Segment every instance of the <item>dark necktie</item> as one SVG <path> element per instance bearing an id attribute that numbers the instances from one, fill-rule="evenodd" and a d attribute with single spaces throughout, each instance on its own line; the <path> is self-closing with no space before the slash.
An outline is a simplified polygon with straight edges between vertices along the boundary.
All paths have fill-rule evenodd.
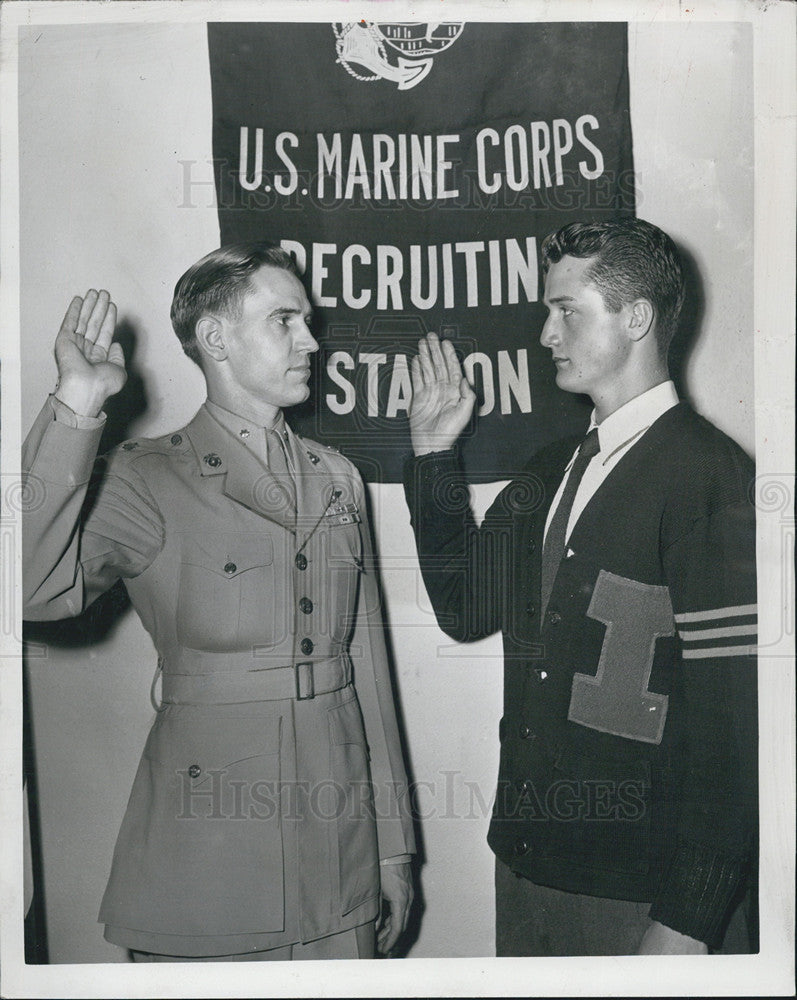
<path id="1" fill-rule="evenodd" d="M 543 621 L 557 572 L 564 553 L 568 522 L 578 487 L 591 460 L 600 450 L 597 428 L 593 428 L 586 436 L 579 449 L 571 468 L 557 507 L 550 522 L 543 547 L 541 566 L 541 622 Z"/>
<path id="2" fill-rule="evenodd" d="M 269 469 L 283 492 L 285 499 L 285 511 L 296 513 L 296 488 L 294 478 L 288 463 L 284 440 L 281 433 L 275 430 L 266 429 L 266 433 L 268 445 L 268 463 Z"/>

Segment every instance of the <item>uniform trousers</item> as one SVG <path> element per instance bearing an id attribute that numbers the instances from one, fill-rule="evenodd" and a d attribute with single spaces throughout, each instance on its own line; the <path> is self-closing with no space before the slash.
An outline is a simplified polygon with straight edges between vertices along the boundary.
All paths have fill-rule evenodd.
<path id="1" fill-rule="evenodd" d="M 373 921 L 362 925 L 306 943 L 298 943 L 261 951 L 230 955 L 194 957 L 157 954 L 131 950 L 130 954 L 134 962 L 215 962 L 248 961 L 294 961 L 373 958 L 375 951 L 375 925 Z"/>
<path id="2" fill-rule="evenodd" d="M 541 957 L 635 955 L 652 920 L 648 916 L 651 903 L 611 899 L 578 894 L 538 885 L 523 877 L 518 877 L 505 863 L 496 860 L 496 953 L 498 957 Z M 720 952 L 726 954 L 746 954 L 756 949 L 748 932 L 747 899 L 737 907 L 731 919 Z"/>

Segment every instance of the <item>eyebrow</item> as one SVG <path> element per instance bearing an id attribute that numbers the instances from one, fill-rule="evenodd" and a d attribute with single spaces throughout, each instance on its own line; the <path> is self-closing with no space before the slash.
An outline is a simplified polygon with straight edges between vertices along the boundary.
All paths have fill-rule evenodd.
<path id="1" fill-rule="evenodd" d="M 544 300 L 553 304 L 558 304 L 564 302 L 574 302 L 577 300 L 573 297 L 569 296 L 559 296 Z"/>
<path id="2" fill-rule="evenodd" d="M 295 308 L 287 307 L 279 307 L 270 312 L 268 317 L 274 317 L 298 315 L 303 315 L 308 321 L 312 319 L 314 315 L 313 311 L 309 310 L 306 312 Z"/>

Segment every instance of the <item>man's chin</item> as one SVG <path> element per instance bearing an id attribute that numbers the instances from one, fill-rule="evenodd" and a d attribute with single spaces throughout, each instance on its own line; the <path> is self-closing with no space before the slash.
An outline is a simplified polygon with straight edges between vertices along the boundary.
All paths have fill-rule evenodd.
<path id="1" fill-rule="evenodd" d="M 557 387 L 564 391 L 573 392 L 582 392 L 576 384 L 577 380 L 573 378 L 572 373 L 560 368 L 557 372 L 555 380 Z"/>
<path id="2" fill-rule="evenodd" d="M 294 393 L 292 393 L 289 399 L 287 397 L 281 408 L 286 408 L 295 406 L 305 402 L 310 398 L 310 390 L 308 385 L 302 390 L 298 390 Z"/>

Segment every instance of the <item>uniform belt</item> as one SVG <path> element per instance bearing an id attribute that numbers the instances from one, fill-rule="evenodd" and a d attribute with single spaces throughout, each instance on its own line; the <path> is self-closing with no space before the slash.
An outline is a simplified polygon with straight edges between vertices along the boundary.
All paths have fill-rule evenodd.
<path id="1" fill-rule="evenodd" d="M 305 700 L 336 691 L 351 683 L 351 664 L 347 654 L 321 661 L 302 661 L 295 664 L 239 673 L 221 672 L 209 674 L 180 674 L 162 671 L 162 704 L 209 705 L 292 699 Z"/>

